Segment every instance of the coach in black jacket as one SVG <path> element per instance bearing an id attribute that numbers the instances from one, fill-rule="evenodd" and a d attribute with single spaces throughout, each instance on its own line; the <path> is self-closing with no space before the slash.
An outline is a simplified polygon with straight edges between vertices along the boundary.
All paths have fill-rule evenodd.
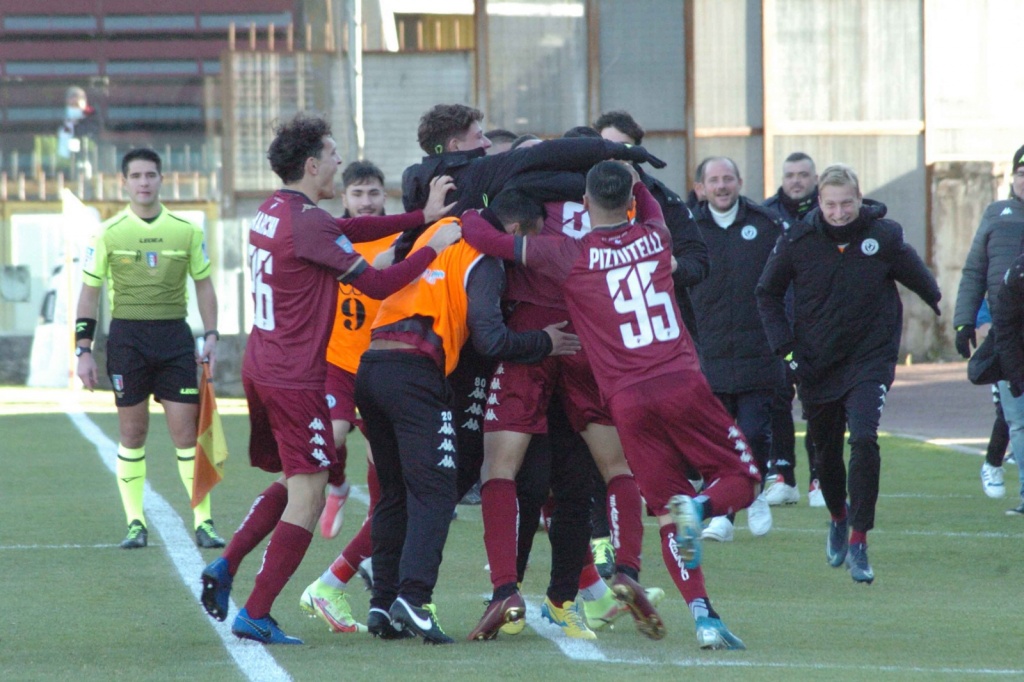
<path id="1" fill-rule="evenodd" d="M 698 204 L 695 215 L 699 229 L 709 250 L 712 266 L 710 276 L 691 290 L 701 341 L 698 351 L 702 369 L 712 389 L 735 419 L 750 445 L 761 472 L 765 477 L 771 446 L 771 427 L 770 410 L 774 394 L 784 383 L 784 367 L 778 356 L 773 353 L 758 314 L 755 291 L 760 274 L 782 230 L 781 220 L 773 212 L 740 195 L 742 180 L 736 164 L 726 157 L 714 157 L 705 164 L 703 181 L 706 199 Z M 762 496 L 749 507 L 748 524 L 753 534 L 762 535 L 771 527 L 771 514 Z M 712 520 L 705 532 L 707 538 L 722 541 L 731 540 L 732 528 L 720 518 Z"/>
<path id="2" fill-rule="evenodd" d="M 897 281 L 912 290 L 939 314 L 937 304 L 941 297 L 936 280 L 912 247 L 904 242 L 901 225 L 885 218 L 886 206 L 862 199 L 856 174 L 846 165 L 834 165 L 824 170 L 819 181 L 819 207 L 808 215 L 807 222 L 794 224 L 780 240 L 757 286 L 758 307 L 772 348 L 787 360 L 799 379 L 799 392 L 808 420 L 808 436 L 813 439 L 818 458 L 818 473 L 824 497 L 832 518 L 827 546 L 827 561 L 836 568 L 847 561 L 855 582 L 870 583 L 875 578 L 867 557 L 866 534 L 874 525 L 880 467 L 877 431 L 886 394 L 893 381 L 902 328 L 902 305 L 896 286 Z M 843 459 L 843 438 L 847 426 L 850 432 L 849 503 L 847 507 L 847 474 Z M 790 284 L 794 291 L 794 319 L 792 328 L 786 316 L 784 298 Z"/>

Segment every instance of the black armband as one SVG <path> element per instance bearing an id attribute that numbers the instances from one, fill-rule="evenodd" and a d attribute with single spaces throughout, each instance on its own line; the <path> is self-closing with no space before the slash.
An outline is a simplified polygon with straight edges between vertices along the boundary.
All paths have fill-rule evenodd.
<path id="1" fill-rule="evenodd" d="M 75 336 L 76 342 L 83 340 L 93 341 L 97 324 L 97 320 L 93 318 L 77 318 L 75 325 Z"/>
<path id="2" fill-rule="evenodd" d="M 220 335 L 217 330 L 213 329 L 214 330 L 209 330 L 205 331 L 203 336 L 204 340 L 210 336 L 213 335 L 218 342 L 220 339 Z"/>

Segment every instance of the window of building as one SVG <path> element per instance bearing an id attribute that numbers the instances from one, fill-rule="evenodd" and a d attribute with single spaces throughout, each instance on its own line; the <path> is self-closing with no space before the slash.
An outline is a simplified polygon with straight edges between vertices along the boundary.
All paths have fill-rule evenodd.
<path id="1" fill-rule="evenodd" d="M 8 15 L 3 18 L 3 28 L 8 31 L 38 32 L 51 31 L 96 31 L 98 22 L 94 16 L 82 15 Z"/>
<path id="2" fill-rule="evenodd" d="M 126 121 L 172 123 L 184 121 L 193 122 L 202 120 L 203 116 L 201 108 L 197 106 L 110 106 L 107 111 L 107 119 L 111 122 L 122 122 Z"/>
<path id="3" fill-rule="evenodd" d="M 196 30 L 196 20 L 193 14 L 186 15 L 107 15 L 103 21 L 104 30 L 110 32 L 135 31 L 168 31 Z"/>
<path id="4" fill-rule="evenodd" d="M 99 75 L 98 65 L 94 62 L 86 61 L 7 61 L 5 66 L 6 76 L 51 76 L 55 77 L 72 76 L 92 76 Z"/>
<path id="5" fill-rule="evenodd" d="M 123 61 L 109 61 L 106 66 L 106 74 L 111 75 L 163 75 L 168 76 L 191 75 L 198 75 L 199 71 L 197 62 L 190 60 L 127 60 Z"/>

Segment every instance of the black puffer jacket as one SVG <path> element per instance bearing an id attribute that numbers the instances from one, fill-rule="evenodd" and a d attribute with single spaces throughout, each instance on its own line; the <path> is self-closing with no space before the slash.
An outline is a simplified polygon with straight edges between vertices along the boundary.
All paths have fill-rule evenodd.
<path id="1" fill-rule="evenodd" d="M 902 330 L 902 305 L 895 282 L 902 283 L 935 309 L 941 295 L 936 280 L 913 248 L 904 242 L 902 226 L 885 218 L 886 206 L 865 199 L 858 219 L 842 229 L 827 226 L 819 209 L 813 209 L 805 221 L 791 226 L 779 241 L 761 276 L 757 289 L 758 306 L 771 347 L 782 355 L 792 350 L 801 367 L 799 371 L 801 400 L 812 404 L 837 400 L 858 382 L 873 381 L 889 386 L 893 381 Z M 784 298 L 790 284 L 794 293 L 794 319 L 792 327 L 786 316 Z"/>
<path id="2" fill-rule="evenodd" d="M 698 348 L 702 369 L 713 391 L 720 393 L 737 393 L 762 389 L 773 389 L 783 385 L 784 369 L 781 360 L 771 349 L 759 316 L 755 296 L 755 289 L 762 270 L 782 230 L 781 222 L 775 213 L 741 196 L 734 224 L 724 230 L 715 223 L 706 200 L 698 205 L 695 216 L 711 258 L 711 273 L 704 281 L 690 290 L 701 340 Z"/>
<path id="3" fill-rule="evenodd" d="M 1015 260 L 1024 250 L 1024 203 L 1017 198 L 993 202 L 986 208 L 974 238 L 963 269 L 958 291 L 953 322 L 954 327 L 965 325 L 974 325 L 982 302 L 987 294 L 994 311 L 1005 274 Z"/>

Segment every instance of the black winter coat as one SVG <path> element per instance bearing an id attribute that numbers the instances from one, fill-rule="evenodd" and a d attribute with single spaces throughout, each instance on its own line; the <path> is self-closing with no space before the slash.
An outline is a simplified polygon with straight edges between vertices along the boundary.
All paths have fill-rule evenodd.
<path id="1" fill-rule="evenodd" d="M 784 355 L 792 350 L 801 368 L 798 372 L 800 397 L 806 404 L 836 401 L 858 383 L 871 381 L 890 386 L 894 378 L 902 330 L 902 303 L 895 283 L 903 284 L 934 308 L 942 297 L 935 279 L 913 248 L 904 242 L 902 226 L 885 218 L 886 206 L 865 199 L 859 218 L 840 236 L 826 224 L 818 208 L 807 215 L 807 222 L 796 223 L 780 238 L 757 286 L 758 306 L 772 349 Z M 794 318 L 792 327 L 786 317 L 784 297 L 791 284 L 794 292 Z"/>
<path id="2" fill-rule="evenodd" d="M 999 292 L 996 305 L 992 306 L 993 325 L 1000 368 L 1003 376 L 1019 390 L 1024 384 L 1024 254 L 1016 258 L 1004 276 L 1004 282 Z"/>
<path id="3" fill-rule="evenodd" d="M 682 320 L 697 347 L 700 346 L 699 332 L 689 288 L 698 284 L 708 277 L 710 270 L 709 250 L 693 215 L 680 196 L 668 188 L 660 181 L 644 172 L 640 167 L 636 167 L 641 180 L 661 207 L 667 226 L 672 238 L 672 252 L 678 262 L 678 268 L 673 274 L 675 293 Z"/>
<path id="4" fill-rule="evenodd" d="M 696 220 L 711 256 L 711 272 L 707 279 L 690 289 L 701 339 L 698 349 L 702 369 L 713 391 L 717 393 L 735 393 L 782 387 L 784 380 L 784 366 L 779 357 L 773 353 L 758 314 L 755 291 L 761 272 L 782 230 L 781 222 L 775 213 L 741 196 L 737 215 L 733 224 L 724 230 L 715 223 L 707 202 L 700 202 L 696 211 Z"/>

